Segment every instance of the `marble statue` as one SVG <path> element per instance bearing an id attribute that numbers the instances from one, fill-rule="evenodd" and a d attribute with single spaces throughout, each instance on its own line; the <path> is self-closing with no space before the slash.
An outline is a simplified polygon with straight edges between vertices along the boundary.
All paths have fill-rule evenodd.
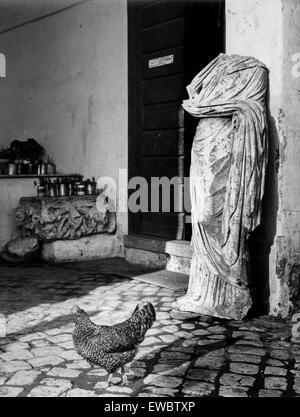
<path id="1" fill-rule="evenodd" d="M 192 206 L 192 238 L 193 254 L 190 273 L 189 286 L 186 294 L 175 302 L 174 307 L 181 310 L 225 318 L 239 320 L 246 315 L 252 303 L 249 288 L 247 241 L 248 236 L 260 223 L 265 174 L 267 159 L 267 130 L 266 97 L 268 82 L 268 71 L 265 65 L 254 58 L 235 55 L 220 54 L 198 74 L 187 88 L 189 99 L 183 102 L 184 109 L 199 120 L 193 142 L 190 175 L 190 190 Z"/>

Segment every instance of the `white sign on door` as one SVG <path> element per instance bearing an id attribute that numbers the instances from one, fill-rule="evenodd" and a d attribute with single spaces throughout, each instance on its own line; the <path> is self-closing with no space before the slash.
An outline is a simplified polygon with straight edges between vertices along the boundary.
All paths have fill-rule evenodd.
<path id="1" fill-rule="evenodd" d="M 174 62 L 174 55 L 172 54 L 173 55 L 169 55 L 153 59 L 149 60 L 148 62 L 148 66 L 149 68 L 153 68 L 166 65 L 171 64 Z"/>

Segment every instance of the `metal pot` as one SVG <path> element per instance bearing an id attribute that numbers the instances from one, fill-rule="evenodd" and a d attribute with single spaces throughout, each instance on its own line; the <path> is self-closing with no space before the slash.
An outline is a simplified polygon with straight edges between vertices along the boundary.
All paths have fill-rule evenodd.
<path id="1" fill-rule="evenodd" d="M 58 188 L 59 196 L 66 196 L 67 194 L 66 184 L 64 183 L 59 183 Z"/>
<path id="2" fill-rule="evenodd" d="M 83 184 L 78 184 L 77 187 L 77 195 L 80 196 L 84 196 L 85 194 L 85 185 Z"/>
<path id="3" fill-rule="evenodd" d="M 47 164 L 43 163 L 39 163 L 38 168 L 38 175 L 43 175 L 47 174 Z"/>
<path id="4" fill-rule="evenodd" d="M 14 163 L 9 163 L 8 168 L 8 175 L 16 175 L 17 173 L 17 165 Z"/>
<path id="5" fill-rule="evenodd" d="M 38 185 L 37 188 L 37 193 L 38 197 L 44 197 L 45 195 L 45 187 L 42 185 Z"/>

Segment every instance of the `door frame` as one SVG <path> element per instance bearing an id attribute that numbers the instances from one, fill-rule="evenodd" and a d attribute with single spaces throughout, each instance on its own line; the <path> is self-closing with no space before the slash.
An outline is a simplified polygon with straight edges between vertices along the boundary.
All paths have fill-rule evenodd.
<path id="1" fill-rule="evenodd" d="M 140 72 L 135 64 L 135 58 L 141 51 L 141 43 L 139 35 L 141 29 L 138 25 L 142 20 L 138 18 L 141 10 L 141 1 L 131 0 L 127 0 L 128 32 L 128 122 L 128 179 L 140 175 L 142 171 L 140 152 L 141 141 L 138 135 L 142 122 L 139 117 L 140 113 L 137 109 L 142 105 L 141 100 L 141 85 Z M 208 0 L 211 2 L 219 3 L 218 14 L 218 29 L 219 35 L 222 39 L 222 51 L 226 52 L 226 35 L 225 0 Z M 139 232 L 142 219 L 141 213 L 131 213 L 128 209 L 128 234 L 138 234 Z M 153 0 L 142 0 L 144 5 L 153 3 Z M 128 198 L 133 191 L 128 189 Z"/>

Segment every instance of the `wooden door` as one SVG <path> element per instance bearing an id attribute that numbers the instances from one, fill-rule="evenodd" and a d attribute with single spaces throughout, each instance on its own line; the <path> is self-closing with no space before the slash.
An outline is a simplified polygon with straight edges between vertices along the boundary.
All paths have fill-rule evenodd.
<path id="1" fill-rule="evenodd" d="M 153 2 L 128 2 L 129 41 L 129 177 L 142 176 L 148 181 L 149 189 L 148 212 L 129 213 L 129 232 L 175 239 L 189 238 L 190 232 L 186 224 L 186 214 L 183 203 L 183 187 L 176 194 L 170 186 L 170 195 L 171 211 L 165 213 L 160 200 L 159 212 L 151 212 L 150 186 L 152 177 L 180 177 L 183 183 L 184 176 L 188 176 L 190 161 L 190 152 L 196 121 L 185 114 L 181 106 L 182 100 L 187 97 L 185 87 L 198 72 L 212 59 L 224 49 L 223 40 L 223 0 L 198 1 L 194 2 L 160 0 Z M 180 200 L 175 212 L 173 203 L 175 196 Z"/>

